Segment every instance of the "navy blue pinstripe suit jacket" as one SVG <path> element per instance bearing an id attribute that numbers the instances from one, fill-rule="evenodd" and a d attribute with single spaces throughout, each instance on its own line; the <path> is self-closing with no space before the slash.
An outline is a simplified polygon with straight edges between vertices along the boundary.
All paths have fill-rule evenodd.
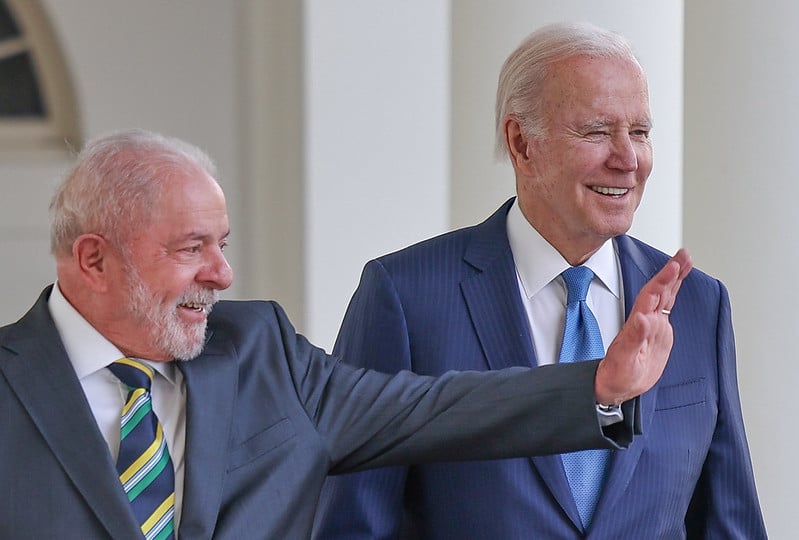
<path id="1" fill-rule="evenodd" d="M 583 531 L 558 456 L 479 462 L 438 464 L 378 470 L 330 478 L 323 491 L 315 538 L 368 539 L 405 538 L 445 540 L 600 539 L 669 539 L 692 538 L 757 539 L 766 537 L 754 483 L 737 388 L 734 342 L 729 301 L 724 284 L 694 269 L 683 284 L 671 316 L 676 341 L 661 382 L 641 398 L 642 433 L 627 450 L 614 452 L 610 472 L 589 531 Z M 335 350 L 346 358 L 377 359 L 370 367 L 391 372 L 406 369 L 433 375 L 452 369 L 494 370 L 511 364 L 536 365 L 506 232 L 506 215 L 512 199 L 480 225 L 448 233 L 368 263 L 347 312 Z M 668 256 L 628 236 L 616 237 L 628 313 L 639 290 L 665 263 Z"/>

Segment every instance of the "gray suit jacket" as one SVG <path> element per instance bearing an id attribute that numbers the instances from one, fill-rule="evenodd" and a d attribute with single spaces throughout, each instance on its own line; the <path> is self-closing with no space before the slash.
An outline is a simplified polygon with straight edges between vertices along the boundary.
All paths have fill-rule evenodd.
<path id="1" fill-rule="evenodd" d="M 408 462 L 478 459 L 553 453 L 588 447 L 625 447 L 632 438 L 631 416 L 610 435 L 599 429 L 594 406 L 593 385 L 596 361 L 534 370 L 518 368 L 488 373 L 450 373 L 435 379 L 405 372 L 392 376 L 347 366 L 298 335 L 278 305 L 270 302 L 222 302 L 210 314 L 208 343 L 200 357 L 180 365 L 187 387 L 187 430 L 183 509 L 179 532 L 180 538 L 300 539 L 309 537 L 313 516 L 322 483 L 329 472 L 343 472 Z M 0 537 L 33 539 L 54 538 L 141 538 L 118 479 L 112 459 L 47 309 L 48 288 L 22 320 L 0 330 Z"/>

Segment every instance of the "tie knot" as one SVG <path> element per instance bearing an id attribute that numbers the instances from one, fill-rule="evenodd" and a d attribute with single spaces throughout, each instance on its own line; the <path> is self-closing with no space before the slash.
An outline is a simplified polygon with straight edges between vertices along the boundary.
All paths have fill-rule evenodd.
<path id="1" fill-rule="evenodd" d="M 115 376 L 128 386 L 132 388 L 143 388 L 150 391 L 154 370 L 144 363 L 127 358 L 122 358 L 108 366 Z"/>
<path id="2" fill-rule="evenodd" d="M 568 294 L 567 303 L 581 302 L 586 300 L 589 287 L 594 275 L 593 271 L 589 268 L 585 266 L 576 266 L 565 270 L 561 275 L 566 285 Z"/>

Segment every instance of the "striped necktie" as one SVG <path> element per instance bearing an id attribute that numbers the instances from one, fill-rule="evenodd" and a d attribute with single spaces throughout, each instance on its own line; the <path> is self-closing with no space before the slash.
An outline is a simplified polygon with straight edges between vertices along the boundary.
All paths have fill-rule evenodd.
<path id="1" fill-rule="evenodd" d="M 588 267 L 579 266 L 569 268 L 561 274 L 566 284 L 568 293 L 564 334 L 558 361 L 563 363 L 602 358 L 604 354 L 604 348 L 598 324 L 586 301 L 587 293 L 594 274 Z M 589 527 L 604 481 L 610 458 L 610 452 L 606 450 L 585 450 L 561 455 L 565 472 L 585 530 Z"/>
<path id="2" fill-rule="evenodd" d="M 112 363 L 108 368 L 130 389 L 122 411 L 119 455 L 117 461 L 117 468 L 121 482 L 131 504 L 136 519 L 146 540 L 165 540 L 174 538 L 174 473 L 162 427 L 153 410 L 150 391 L 154 370 L 142 362 L 124 358 Z"/>

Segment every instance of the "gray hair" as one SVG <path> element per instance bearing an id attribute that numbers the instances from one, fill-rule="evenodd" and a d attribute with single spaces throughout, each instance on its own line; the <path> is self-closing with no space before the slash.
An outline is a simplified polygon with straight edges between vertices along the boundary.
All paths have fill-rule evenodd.
<path id="1" fill-rule="evenodd" d="M 76 161 L 55 193 L 50 205 L 50 219 L 51 253 L 57 257 L 71 254 L 73 242 L 82 234 L 93 233 L 101 235 L 121 250 L 125 250 L 125 240 L 147 217 L 148 209 L 153 208 L 165 183 L 179 174 L 199 170 L 203 171 L 213 178 L 216 174 L 216 168 L 210 157 L 200 149 L 184 141 L 139 129 L 132 129 L 99 137 L 89 142 L 77 157 Z"/>
<path id="2" fill-rule="evenodd" d="M 555 23 L 541 28 L 530 34 L 504 62 L 499 75 L 495 111 L 495 154 L 498 160 L 507 156 L 504 128 L 504 120 L 509 115 L 514 115 L 519 122 L 524 133 L 530 137 L 544 135 L 544 120 L 541 101 L 542 89 L 552 65 L 563 60 L 578 56 L 629 59 L 638 62 L 630 44 L 623 36 L 588 23 Z"/>

